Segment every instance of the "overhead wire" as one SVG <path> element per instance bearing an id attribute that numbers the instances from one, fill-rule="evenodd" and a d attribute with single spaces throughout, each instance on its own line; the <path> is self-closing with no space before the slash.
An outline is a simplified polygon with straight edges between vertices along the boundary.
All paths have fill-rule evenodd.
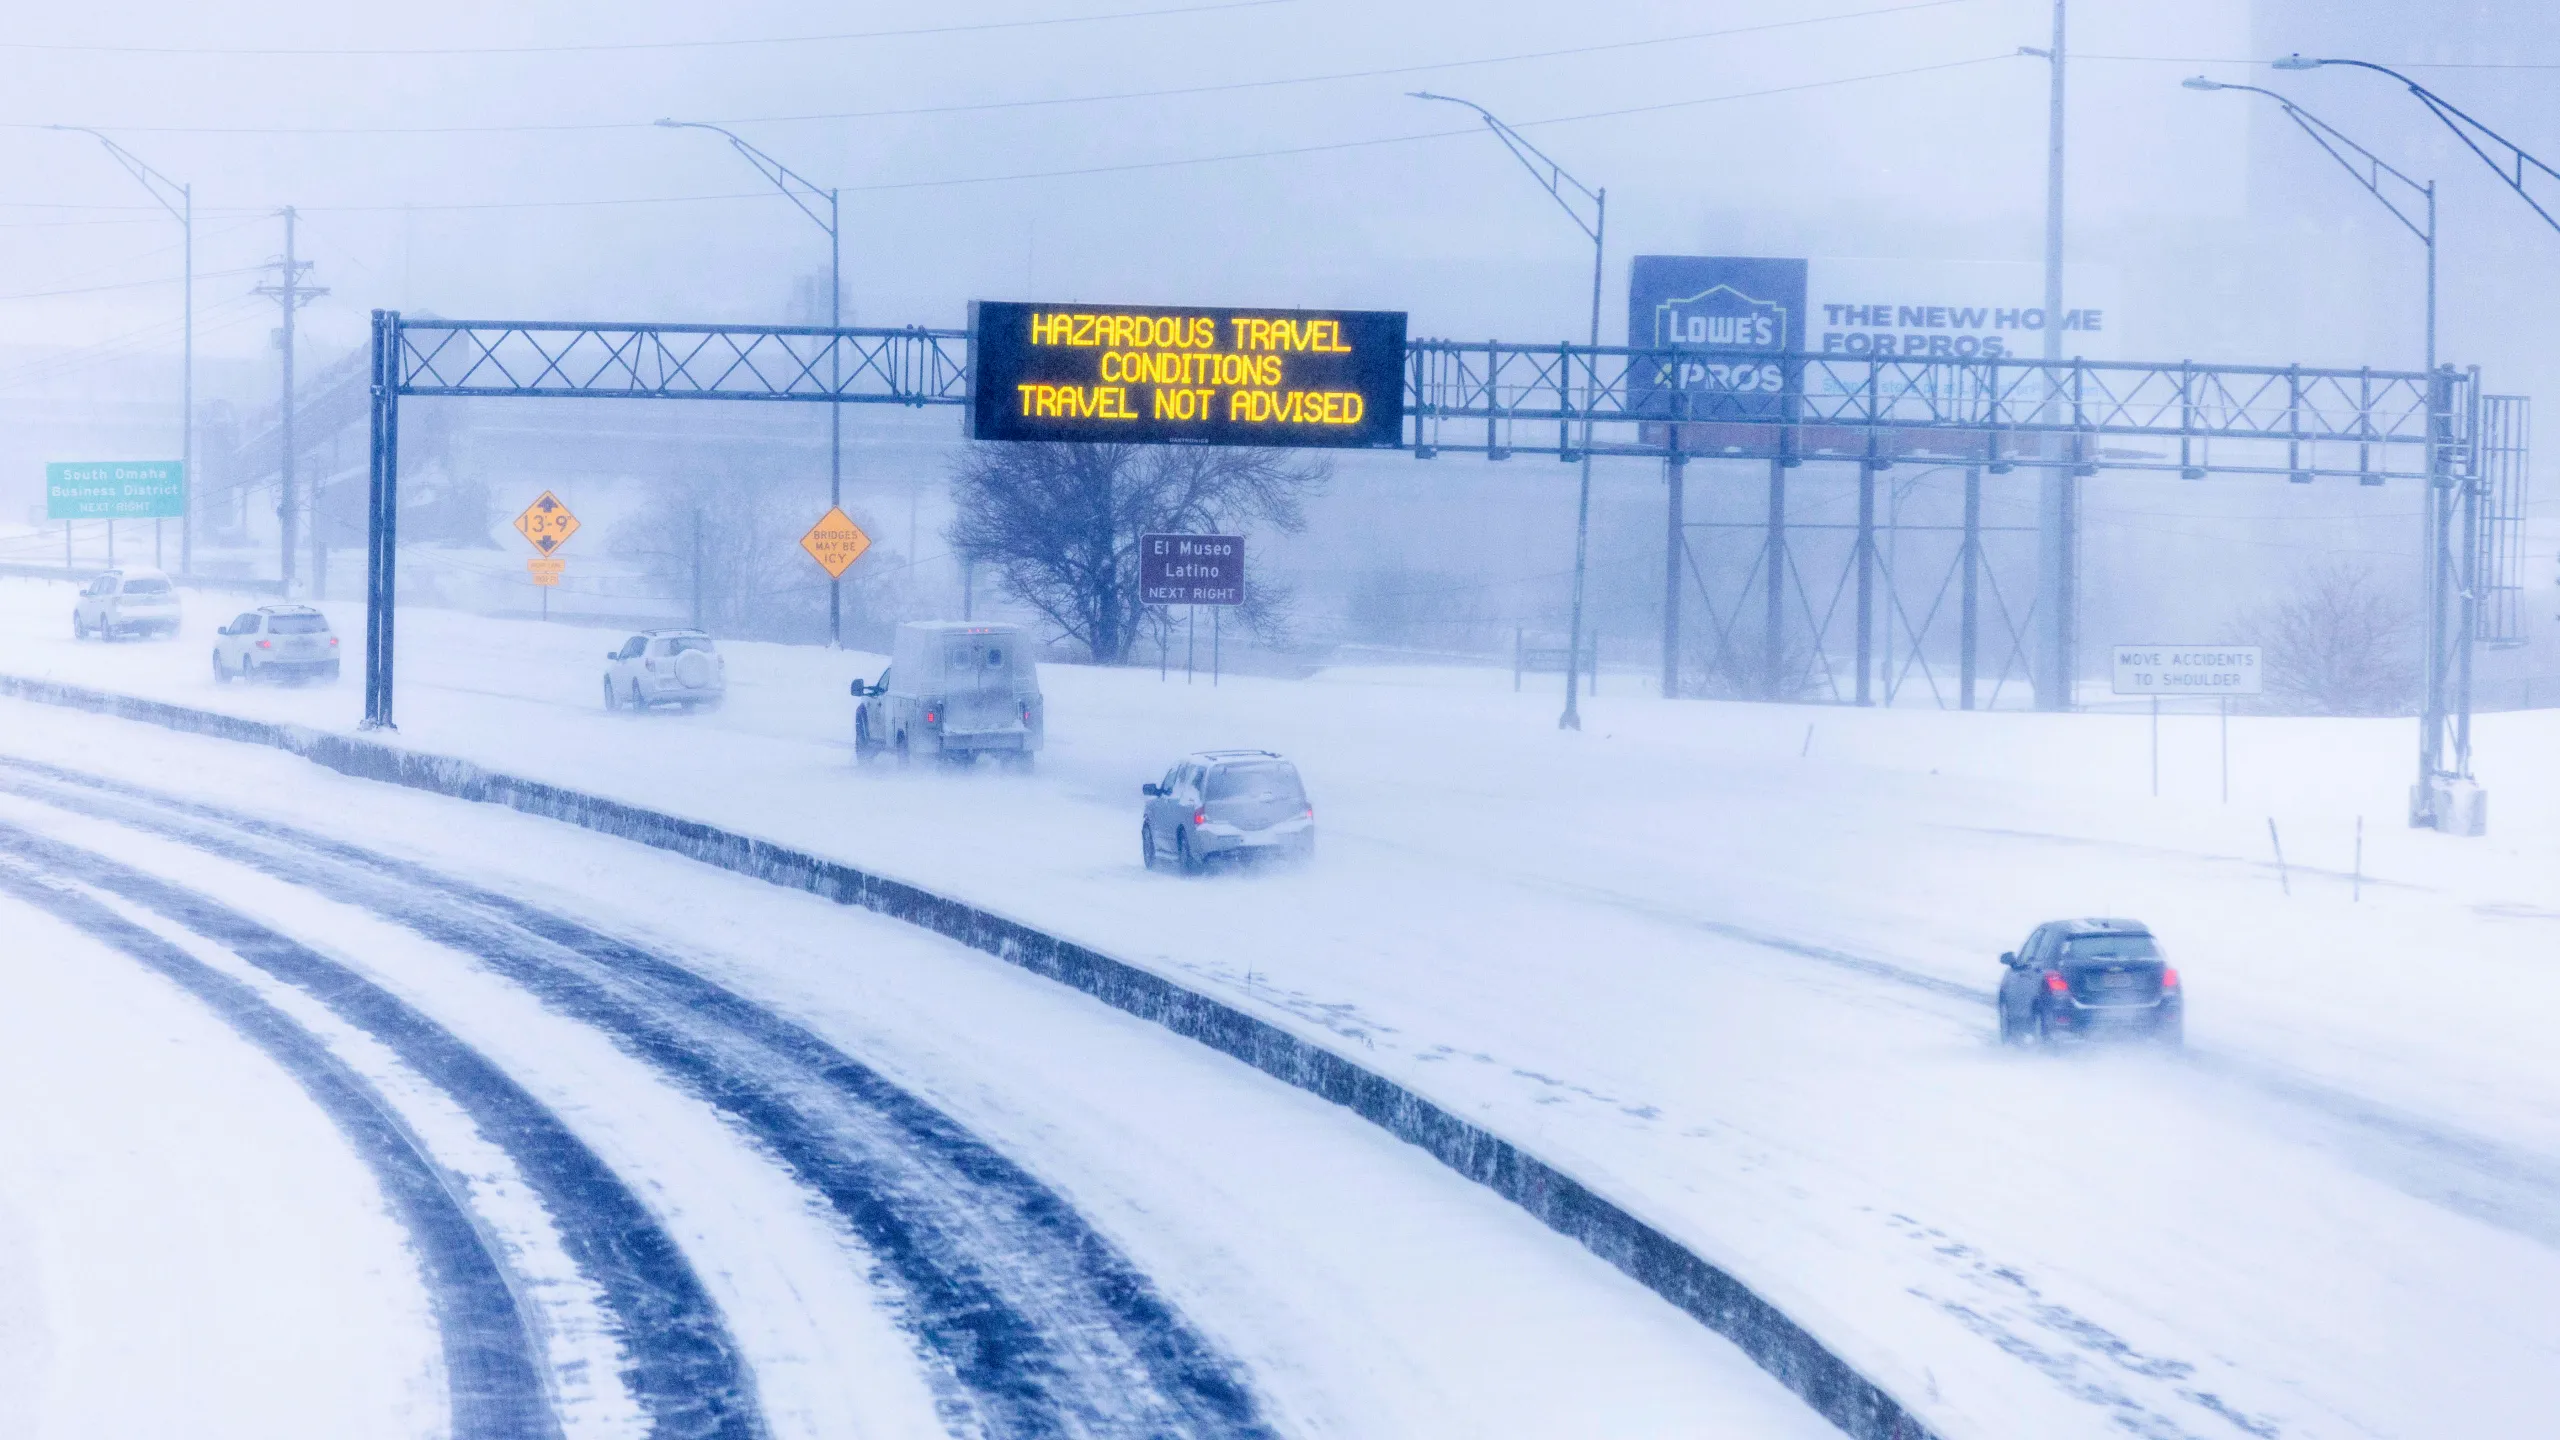
<path id="1" fill-rule="evenodd" d="M 866 110 L 731 117 L 706 122 L 724 125 L 805 123 L 977 113 L 1196 96 L 1411 75 L 1621 51 L 1745 35 L 1970 4 L 1976 0 L 1912 0 L 1906 3 L 1872 9 L 1543 50 L 1396 66 L 1142 90 Z M 655 128 L 654 120 L 550 122 L 441 126 L 103 126 L 122 134 L 376 135 L 587 132 Z M 38 128 L 31 122 L 5 122 L 0 128 Z"/>
<path id="2" fill-rule="evenodd" d="M 870 193 L 983 185 L 1231 163 L 1390 146 L 1475 135 L 1479 129 L 1469 126 L 1311 144 L 1056 169 L 864 184 L 841 187 L 844 193 Z M 1952 70 L 2011 60 L 2014 54 L 2003 53 L 1708 96 L 1538 118 L 1514 123 L 1513 128 L 1522 130 L 1655 113 Z M 314 205 L 298 207 L 301 213 L 384 213 L 406 211 L 458 212 L 521 209 L 565 209 L 738 201 L 773 198 L 774 192 L 737 191 L 708 194 L 534 200 Z"/>
<path id="3" fill-rule="evenodd" d="M 1205 3 L 1148 9 L 861 31 L 831 32 L 787 36 L 717 37 L 686 40 L 570 43 L 496 46 L 340 47 L 221 46 L 152 45 L 0 40 L 0 50 L 41 53 L 124 54 L 220 58 L 444 58 L 562 54 L 598 54 L 801 45 L 1059 27 L 1253 9 L 1297 3 L 1293 0 L 1215 0 Z"/>

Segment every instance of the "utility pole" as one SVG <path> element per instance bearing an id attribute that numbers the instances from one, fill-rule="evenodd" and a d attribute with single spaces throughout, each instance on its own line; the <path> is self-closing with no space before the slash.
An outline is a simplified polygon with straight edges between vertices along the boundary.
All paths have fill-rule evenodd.
<path id="1" fill-rule="evenodd" d="M 2061 463 L 2041 467 L 2039 490 L 2039 563 L 2040 661 L 2035 678 L 2038 709 L 2053 711 L 2072 709 L 2076 664 L 2078 457 L 2065 453 Z M 2021 53 L 2047 58 L 2050 70 L 2047 184 L 2043 288 L 2043 359 L 2057 363 L 2063 359 L 2063 257 L 2066 43 L 2066 0 L 2053 0 L 2051 48 L 2021 47 Z M 2059 414 L 2059 372 L 2048 370 L 2045 417 L 2050 424 Z"/>
<path id="2" fill-rule="evenodd" d="M 314 265 L 298 260 L 296 246 L 296 211 L 289 205 L 282 210 L 285 242 L 283 257 L 265 267 L 277 271 L 276 281 L 258 286 L 256 292 L 278 300 L 283 318 L 277 340 L 281 354 L 281 390 L 279 424 L 280 460 L 279 477 L 280 571 L 286 594 L 293 592 L 296 541 L 295 452 L 295 315 L 300 307 L 329 292 L 326 288 L 302 284 L 303 277 Z M 325 594 L 326 541 L 320 529 L 316 485 L 311 512 L 311 595 L 316 600 Z"/>

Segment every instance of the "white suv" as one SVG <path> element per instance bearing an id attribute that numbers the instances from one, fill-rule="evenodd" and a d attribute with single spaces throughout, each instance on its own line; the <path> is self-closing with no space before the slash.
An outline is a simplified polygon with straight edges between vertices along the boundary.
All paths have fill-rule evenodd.
<path id="1" fill-rule="evenodd" d="M 218 633 L 212 655 L 213 676 L 219 684 L 234 680 L 339 680 L 341 672 L 340 641 L 322 612 L 305 604 L 273 604 L 243 613 Z"/>
<path id="2" fill-rule="evenodd" d="M 725 665 L 710 636 L 697 630 L 654 630 L 632 635 L 621 648 L 607 654 L 608 667 L 603 678 L 603 701 L 607 710 L 624 708 L 642 712 L 659 703 L 676 703 L 686 709 L 718 707 L 725 695 Z"/>
<path id="3" fill-rule="evenodd" d="M 76 598 L 72 625 L 76 639 L 100 638 L 111 641 L 122 635 L 149 635 L 174 636 L 180 627 L 181 607 L 174 587 L 166 575 L 155 569 L 131 567 L 106 571 L 92 580 Z"/>

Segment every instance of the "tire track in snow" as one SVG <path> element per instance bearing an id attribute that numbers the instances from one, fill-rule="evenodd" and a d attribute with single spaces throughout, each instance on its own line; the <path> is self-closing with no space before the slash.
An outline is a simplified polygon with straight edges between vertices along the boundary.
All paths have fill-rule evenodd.
<path id="1" fill-rule="evenodd" d="M 2319 1142 L 2353 1166 L 2412 1197 L 2544 1244 L 2560 1248 L 2560 1166 L 2552 1158 L 2446 1123 L 2408 1113 L 2347 1090 L 2244 1055 L 2192 1043 L 2162 1061 L 2195 1077 L 2242 1086 L 2316 1128 L 2316 1133 L 2296 1124 L 2279 1125 L 2289 1139 Z M 1599 905 L 1658 923 L 1808 960 L 1909 991 L 1985 1009 L 1994 1004 L 1996 990 L 1945 978 L 1908 964 L 1810 942 L 1700 914 L 1673 904 L 1579 882 L 1511 872 L 1505 883 Z M 1967 1020 L 1965 1011 L 1949 1009 L 1948 1018 L 1988 1033 L 1992 1019 Z M 1429 856 L 1421 847 L 1363 836 L 1388 848 Z M 2059 840 L 2020 832 L 1979 831 Z M 2191 852 L 2159 852 L 2193 859 Z"/>
<path id="2" fill-rule="evenodd" d="M 0 891 L 52 915 L 131 958 L 190 994 L 287 1072 L 339 1131 L 377 1182 L 415 1251 L 437 1327 L 447 1380 L 449 1424 L 455 1440 L 543 1440 L 563 1434 L 546 1379 L 537 1323 L 520 1306 L 508 1272 L 476 1224 L 453 1177 L 446 1173 L 383 1095 L 317 1037 L 241 982 L 221 973 L 72 885 L 59 872 L 0 851 Z"/>
<path id="3" fill-rule="evenodd" d="M 633 1192 L 549 1110 L 491 1062 L 401 999 L 346 967 L 195 891 L 170 884 L 110 858 L 0 821 L 0 849 L 25 863 L 123 898 L 223 946 L 249 964 L 318 1000 L 384 1045 L 454 1100 L 484 1134 L 507 1150 L 559 1229 L 564 1250 L 600 1292 L 626 1356 L 624 1378 L 660 1440 L 763 1440 L 767 1434 L 753 1384 L 726 1325 L 674 1241 Z"/>
<path id="4" fill-rule="evenodd" d="M 65 783 L 5 781 L 8 793 L 159 835 L 367 909 L 440 945 L 474 956 L 559 1011 L 590 1025 L 732 1120 L 829 1205 L 891 1283 L 956 1428 L 1002 1437 L 1191 1436 L 1254 1440 L 1270 1434 L 1238 1367 L 1217 1352 L 1063 1199 L 953 1121 L 807 1030 L 666 958 L 502 894 L 325 836 L 95 777 L 9 759 L 0 765 Z"/>

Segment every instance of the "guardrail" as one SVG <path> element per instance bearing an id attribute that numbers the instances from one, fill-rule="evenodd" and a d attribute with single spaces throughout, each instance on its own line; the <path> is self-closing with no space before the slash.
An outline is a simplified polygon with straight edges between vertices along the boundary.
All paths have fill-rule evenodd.
<path id="1" fill-rule="evenodd" d="M 1059 983 L 1230 1056 L 1296 1088 L 1342 1106 L 1514 1203 L 1731 1342 L 1854 1440 L 1942 1440 L 1904 1405 L 1743 1281 L 1569 1174 L 1376 1071 L 1153 972 L 961 900 L 796 849 L 642 807 L 364 738 L 269 722 L 27 677 L 0 675 L 0 694 L 288 752 L 345 775 L 508 808 L 641 843 L 736 873 L 905 921 Z"/>
<path id="2" fill-rule="evenodd" d="M 184 588 L 270 595 L 281 595 L 284 587 L 280 581 L 259 578 L 172 574 L 172 583 Z M 112 567 L 102 564 L 71 566 L 23 562 L 0 561 L 0 576 L 85 581 Z"/>

